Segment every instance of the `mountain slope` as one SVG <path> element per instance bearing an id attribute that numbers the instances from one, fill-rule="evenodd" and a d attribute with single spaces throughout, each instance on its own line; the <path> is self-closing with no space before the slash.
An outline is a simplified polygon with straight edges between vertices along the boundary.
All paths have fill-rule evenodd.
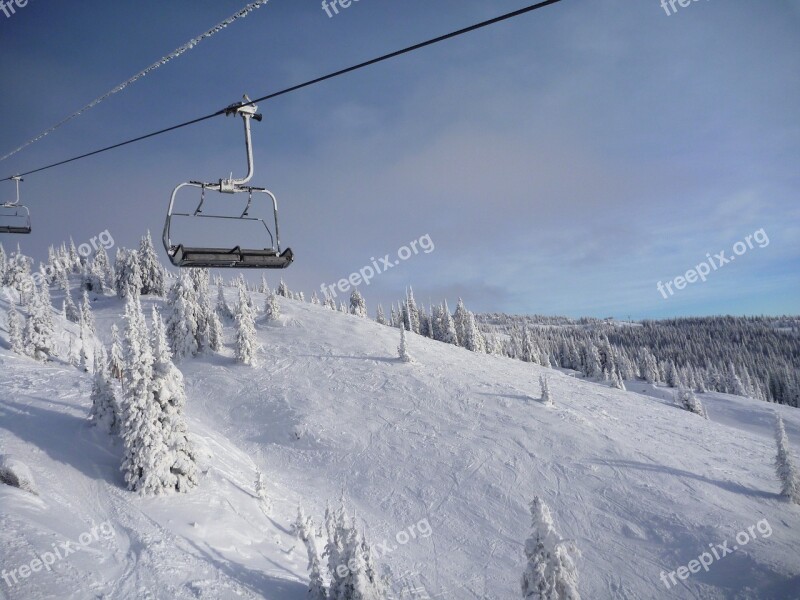
<path id="1" fill-rule="evenodd" d="M 777 497 L 771 411 L 780 410 L 795 449 L 800 448 L 800 416 L 793 409 L 722 395 L 703 395 L 710 422 L 678 409 L 661 390 L 636 382 L 627 393 L 518 361 L 482 355 L 414 336 L 409 338 L 412 365 L 395 360 L 399 331 L 366 320 L 283 298 L 281 324 L 258 323 L 261 349 L 255 369 L 236 365 L 230 345 L 220 354 L 181 362 L 188 390 L 187 420 L 205 472 L 199 488 L 190 495 L 143 499 L 123 490 L 119 444 L 85 425 L 91 378 L 66 365 L 40 365 L 0 349 L 0 452 L 25 460 L 34 474 L 40 497 L 0 485 L 0 544 L 4 570 L 17 569 L 58 541 L 75 540 L 95 524 L 108 521 L 114 532 L 12 586 L 0 580 L 0 598 L 305 598 L 305 552 L 288 530 L 299 504 L 319 522 L 327 501 L 336 502 L 342 493 L 396 577 L 409 572 L 411 584 L 435 598 L 517 598 L 523 565 L 522 547 L 530 527 L 527 503 L 538 494 L 551 506 L 558 530 L 580 548 L 580 588 L 585 598 L 791 598 L 800 585 L 800 511 Z M 720 544 L 766 518 L 772 533 L 768 537 L 757 529 L 750 543 L 668 590 L 659 576 L 695 559 L 712 544 Z M 100 298 L 95 304 L 100 339 L 107 341 L 110 324 L 121 319 L 122 305 L 117 299 Z M 549 374 L 554 409 L 538 403 L 540 374 Z M 271 509 L 260 502 L 254 488 L 257 467 L 265 474 Z M 233 327 L 226 323 L 226 339 L 232 343 Z M 264 295 L 253 294 L 256 305 L 263 306 Z"/>

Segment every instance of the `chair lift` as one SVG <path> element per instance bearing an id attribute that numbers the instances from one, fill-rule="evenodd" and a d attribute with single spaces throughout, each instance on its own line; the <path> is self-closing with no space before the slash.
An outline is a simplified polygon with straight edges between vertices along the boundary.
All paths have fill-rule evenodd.
<path id="1" fill-rule="evenodd" d="M 10 179 L 16 182 L 16 200 L 12 202 L 7 202 L 0 205 L 0 233 L 21 234 L 31 234 L 31 222 L 29 209 L 20 203 L 19 183 L 24 180 L 20 176 L 15 176 Z"/>
<path id="2" fill-rule="evenodd" d="M 247 185 L 254 175 L 254 165 L 251 138 L 251 119 L 261 122 L 262 116 L 246 95 L 243 102 L 230 105 L 225 112 L 226 116 L 240 115 L 244 123 L 248 170 L 247 176 L 241 179 L 220 179 L 218 183 L 207 183 L 192 181 L 180 184 L 173 190 L 163 233 L 163 243 L 168 256 L 173 265 L 177 267 L 279 269 L 287 268 L 293 262 L 293 254 L 291 248 L 281 251 L 278 226 L 277 203 L 275 195 L 267 189 Z M 173 243 L 170 236 L 171 221 L 173 217 L 221 219 L 256 222 L 262 223 L 269 237 L 269 245 L 256 249 L 243 249 L 238 245 L 231 248 L 199 247 Z M 231 216 L 204 214 L 203 207 L 207 190 L 224 194 L 247 194 L 247 204 L 239 216 Z M 185 187 L 201 188 L 200 202 L 192 213 L 183 213 L 175 212 L 175 202 L 178 192 Z M 274 224 L 274 237 L 264 218 L 250 215 L 254 195 L 263 194 L 271 199 Z"/>

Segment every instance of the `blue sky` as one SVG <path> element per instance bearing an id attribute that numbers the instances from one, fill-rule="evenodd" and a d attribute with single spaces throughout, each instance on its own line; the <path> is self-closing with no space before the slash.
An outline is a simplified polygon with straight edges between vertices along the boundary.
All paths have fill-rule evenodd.
<path id="1" fill-rule="evenodd" d="M 436 251 L 414 256 L 361 288 L 370 305 L 399 298 L 409 283 L 424 302 L 463 297 L 472 310 L 639 318 L 712 314 L 783 314 L 800 312 L 800 168 L 800 0 L 714 0 L 695 2 L 668 17 L 657 0 L 567 0 L 503 24 L 260 105 L 265 121 L 254 126 L 257 183 L 275 191 L 281 207 L 283 241 L 294 249 L 297 262 L 285 273 L 266 273 L 272 283 L 282 274 L 291 287 L 309 293 L 428 233 Z M 316 0 L 275 0 L 1 165 L 0 175 L 6 176 L 217 110 L 247 93 L 255 97 L 525 5 L 518 0 L 471 0 L 361 0 L 331 19 Z M 32 0 L 9 19 L 0 14 L 0 155 L 13 148 L 242 7 L 246 0 L 106 2 L 95 0 L 73 3 Z M 178 132 L 29 177 L 22 189 L 34 215 L 35 234 L 21 239 L 0 235 L 7 249 L 21 240 L 24 252 L 42 258 L 49 244 L 73 237 L 78 244 L 107 229 L 119 245 L 132 245 L 148 228 L 159 238 L 169 195 L 175 184 L 192 179 L 214 180 L 243 170 L 241 124 L 221 117 Z M 670 280 L 762 228 L 771 240 L 665 300 L 655 285 Z M 12 185 L 3 182 L 0 194 L 12 195 Z"/>

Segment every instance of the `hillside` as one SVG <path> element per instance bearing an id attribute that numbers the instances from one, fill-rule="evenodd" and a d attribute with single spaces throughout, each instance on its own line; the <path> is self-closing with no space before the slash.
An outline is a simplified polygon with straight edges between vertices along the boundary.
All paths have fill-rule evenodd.
<path id="1" fill-rule="evenodd" d="M 189 494 L 144 499 L 126 491 L 120 470 L 121 445 L 87 425 L 91 377 L 64 363 L 41 364 L 10 353 L 6 323 L 0 319 L 0 453 L 22 460 L 30 467 L 39 496 L 0 484 L 0 542 L 3 570 L 17 569 L 56 544 L 75 539 L 102 523 L 108 524 L 87 547 L 12 585 L 0 581 L 0 599 L 152 598 L 260 598 L 298 600 L 306 597 L 306 553 L 289 529 L 300 504 L 319 523 L 327 502 L 335 503 L 343 493 L 373 542 L 391 550 L 377 562 L 390 567 L 395 578 L 407 573 L 417 593 L 397 591 L 396 597 L 452 599 L 517 599 L 524 560 L 522 549 L 530 528 L 529 503 L 538 494 L 550 505 L 558 530 L 579 547 L 580 590 L 584 598 L 796 598 L 800 583 L 800 510 L 780 499 L 774 470 L 773 411 L 782 413 L 796 455 L 800 449 L 800 411 L 724 394 L 701 394 L 711 420 L 707 421 L 675 407 L 667 390 L 629 381 L 629 391 L 616 390 L 558 371 L 501 357 L 484 355 L 410 335 L 411 365 L 396 360 L 399 331 L 367 320 L 281 297 L 281 324 L 258 323 L 259 361 L 254 369 L 234 363 L 232 348 L 233 326 L 225 323 L 225 351 L 181 362 L 188 392 L 187 419 L 204 471 L 199 488 Z M 667 591 L 660 576 L 690 562 L 713 544 L 736 544 L 736 534 L 767 521 L 747 544 Z M 100 297 L 93 304 L 100 340 L 108 343 L 111 324 L 120 322 L 124 307 L 118 298 Z M 548 374 L 555 407 L 539 404 L 539 378 Z M 260 501 L 253 486 L 259 469 L 265 475 L 270 508 Z M 423 522 L 430 524 L 429 536 L 398 536 Z M 265 296 L 253 292 L 254 305 L 262 308 Z M 235 304 L 235 288 L 227 288 L 228 303 Z M 57 321 L 62 335 L 75 327 Z M 162 300 L 143 298 L 147 315 L 149 306 Z"/>

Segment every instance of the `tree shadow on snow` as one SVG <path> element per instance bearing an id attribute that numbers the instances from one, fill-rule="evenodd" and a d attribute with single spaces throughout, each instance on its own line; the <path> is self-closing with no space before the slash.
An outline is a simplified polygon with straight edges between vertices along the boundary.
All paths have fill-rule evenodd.
<path id="1" fill-rule="evenodd" d="M 204 549 L 188 538 L 182 538 L 189 544 L 204 558 L 218 570 L 249 590 L 266 598 L 279 598 L 287 600 L 306 600 L 308 596 L 308 586 L 301 582 L 273 577 L 264 573 L 230 561 L 208 545 Z M 273 561 L 269 561 L 275 566 L 287 571 L 291 576 L 296 576 Z"/>
<path id="2" fill-rule="evenodd" d="M 781 496 L 778 493 L 750 488 L 735 482 L 714 479 L 687 471 L 663 465 L 642 463 L 633 461 L 619 460 L 609 460 L 605 461 L 593 461 L 599 464 L 610 465 L 632 469 L 636 469 L 653 472 L 660 472 L 678 477 L 687 478 L 713 485 L 730 492 L 760 498 L 777 499 Z"/>
<path id="3" fill-rule="evenodd" d="M 4 401 L 3 405 L 15 411 L 5 411 L 0 426 L 20 439 L 26 441 L 40 449 L 56 462 L 68 464 L 91 479 L 102 479 L 119 486 L 123 480 L 118 468 L 121 459 L 110 449 L 112 445 L 110 437 L 100 434 L 95 440 L 95 434 L 85 418 L 43 408 L 34 404 L 27 404 L 11 401 Z M 104 455 L 106 460 L 99 463 L 94 457 L 98 457 L 97 450 L 99 445 L 107 451 Z M 51 399 L 35 398 L 43 403 L 51 402 Z"/>

